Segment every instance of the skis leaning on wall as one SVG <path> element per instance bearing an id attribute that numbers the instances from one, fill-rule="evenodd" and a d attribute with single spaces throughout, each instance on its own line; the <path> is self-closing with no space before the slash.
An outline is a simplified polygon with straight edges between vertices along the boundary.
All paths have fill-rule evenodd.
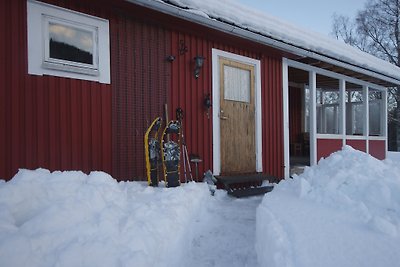
<path id="1" fill-rule="evenodd" d="M 158 135 L 161 127 L 162 121 L 161 117 L 157 117 L 152 123 L 145 133 L 144 141 L 145 147 L 146 174 L 147 176 L 149 186 L 158 186 L 159 179 L 158 174 L 158 167 L 160 160 L 160 144 L 158 139 Z"/>
<path id="2" fill-rule="evenodd" d="M 166 126 L 163 132 L 161 141 L 162 145 L 162 158 L 164 177 L 165 182 L 167 187 L 176 187 L 180 185 L 180 149 L 181 127 L 179 121 L 171 120 Z"/>

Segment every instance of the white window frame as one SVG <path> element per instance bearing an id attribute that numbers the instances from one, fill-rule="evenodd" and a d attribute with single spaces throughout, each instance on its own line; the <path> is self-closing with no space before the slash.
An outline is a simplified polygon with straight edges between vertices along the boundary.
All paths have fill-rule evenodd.
<path id="1" fill-rule="evenodd" d="M 94 81 L 109 84 L 110 80 L 109 24 L 108 20 L 96 17 L 82 13 L 32 0 L 27 0 L 27 7 L 28 50 L 28 73 L 35 75 L 47 75 L 85 80 Z M 49 57 L 49 23 L 59 24 L 92 33 L 93 41 L 93 64 L 89 64 L 53 58 Z"/>
<path id="2" fill-rule="evenodd" d="M 341 139 L 344 146 L 347 140 L 366 140 L 366 153 L 369 153 L 369 140 L 379 140 L 385 142 L 385 154 L 387 155 L 388 148 L 387 135 L 387 88 L 368 82 L 320 68 L 283 57 L 282 62 L 283 105 L 284 119 L 284 152 L 285 178 L 290 178 L 290 154 L 289 131 L 289 107 L 288 96 L 289 88 L 288 71 L 289 67 L 300 69 L 308 72 L 309 76 L 310 104 L 310 166 L 317 165 L 317 149 L 316 145 L 318 139 Z M 341 134 L 317 134 L 316 113 L 317 109 L 316 94 L 317 89 L 316 82 L 316 78 L 317 74 L 337 79 L 339 80 L 340 102 L 339 108 L 342 109 L 339 129 Z M 352 135 L 346 135 L 346 113 L 345 102 L 346 82 L 357 84 L 363 86 L 364 95 L 368 96 L 364 102 L 364 132 L 362 136 Z M 382 92 L 383 104 L 381 115 L 382 131 L 382 136 L 369 136 L 369 107 L 368 103 L 369 99 L 369 88 Z"/>

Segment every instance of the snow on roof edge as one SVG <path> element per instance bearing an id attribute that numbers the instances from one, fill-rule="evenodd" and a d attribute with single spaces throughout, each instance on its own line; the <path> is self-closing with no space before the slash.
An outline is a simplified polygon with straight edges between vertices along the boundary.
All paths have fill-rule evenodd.
<path id="1" fill-rule="evenodd" d="M 279 19 L 241 5 L 231 0 L 223 0 L 219 1 L 209 0 L 151 0 L 146 2 L 156 2 L 172 8 L 179 9 L 181 15 L 186 14 L 185 19 L 189 19 L 193 16 L 198 16 L 206 20 L 218 22 L 230 25 L 238 28 L 282 43 L 288 46 L 303 50 L 311 57 L 310 54 L 315 54 L 361 69 L 375 73 L 381 76 L 379 79 L 394 83 L 400 84 L 400 68 L 388 62 L 361 51 L 356 48 L 334 39 L 315 32 L 304 29 L 286 22 Z M 145 5 L 144 1 L 130 0 L 130 2 L 140 2 Z"/>

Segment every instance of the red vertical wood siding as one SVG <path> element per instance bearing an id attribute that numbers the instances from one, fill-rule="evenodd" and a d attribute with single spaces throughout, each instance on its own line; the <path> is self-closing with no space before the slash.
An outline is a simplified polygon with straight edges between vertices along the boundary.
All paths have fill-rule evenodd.
<path id="1" fill-rule="evenodd" d="M 0 178 L 10 179 L 19 168 L 32 168 L 43 167 L 52 170 L 65 170 L 76 169 L 85 171 L 102 170 L 110 173 L 116 178 L 122 180 L 143 179 L 145 171 L 143 137 L 145 130 L 156 116 L 164 116 L 163 104 L 168 103 L 170 120 L 175 118 L 175 109 L 180 106 L 184 111 L 184 132 L 189 153 L 197 154 L 204 160 L 199 166 L 200 176 L 206 169 L 212 169 L 212 117 L 208 118 L 203 105 L 204 97 L 212 92 L 212 48 L 218 49 L 261 60 L 262 104 L 262 124 L 263 172 L 283 178 L 283 125 L 281 55 L 269 48 L 197 25 L 121 1 L 108 2 L 47 0 L 47 2 L 110 20 L 111 86 L 93 82 L 48 76 L 27 75 L 27 62 L 26 1 L 0 0 L 0 39 L 9 41 L 0 41 Z M 195 79 L 193 73 L 194 65 L 193 58 L 197 55 L 203 55 L 206 59 L 199 78 Z M 187 52 L 179 53 L 181 39 L 187 48 Z M 173 63 L 165 60 L 169 54 L 177 57 Z"/>
<path id="2" fill-rule="evenodd" d="M 383 140 L 369 140 L 369 154 L 378 159 L 383 160 L 386 158 L 386 142 Z"/>
<path id="3" fill-rule="evenodd" d="M 263 168 L 264 172 L 280 178 L 284 177 L 284 164 L 283 160 L 284 156 L 283 141 L 283 106 L 282 83 L 282 62 L 281 58 L 276 58 L 264 56 L 262 59 L 262 97 L 263 135 Z"/>
<path id="4" fill-rule="evenodd" d="M 341 150 L 341 149 L 343 145 L 343 140 L 341 139 L 317 139 L 317 160 L 318 162 L 321 158 L 325 158 L 329 156 L 333 153 L 337 151 Z"/>
<path id="5" fill-rule="evenodd" d="M 165 59 L 170 53 L 170 32 L 160 27 L 138 20 L 132 16 L 117 13 L 111 21 L 111 55 L 113 60 L 112 69 L 113 93 L 113 167 L 113 177 L 122 180 L 139 180 L 145 178 L 144 142 L 144 133 L 155 117 L 164 117 L 164 105 L 167 101 L 167 93 L 170 89 L 170 73 L 171 63 Z"/>
<path id="6" fill-rule="evenodd" d="M 346 145 L 348 145 L 352 147 L 357 150 L 364 152 L 366 152 L 366 140 L 346 140 Z"/>
<path id="7" fill-rule="evenodd" d="M 5 0 L 0 2 L 0 67 L 0 178 L 9 179 L 17 172 L 18 168 L 28 168 L 32 169 L 40 167 L 47 168 L 51 170 L 82 170 L 87 172 L 93 170 L 112 171 L 111 156 L 111 86 L 97 83 L 58 77 L 27 75 L 27 52 L 26 1 L 19 1 Z M 88 3 L 79 6 L 71 6 L 67 7 L 99 16 L 101 12 L 93 10 Z"/>
<path id="8" fill-rule="evenodd" d="M 283 177 L 283 123 L 281 58 L 269 56 L 268 52 L 247 49 L 231 41 L 224 42 L 224 38 L 215 39 L 200 37 L 195 34 L 187 33 L 180 31 L 172 31 L 172 54 L 178 56 L 172 65 L 172 74 L 171 89 L 168 95 L 169 111 L 170 118 L 175 118 L 175 109 L 181 107 L 184 111 L 183 128 L 189 153 L 197 154 L 204 160 L 199 166 L 199 175 L 209 169 L 213 169 L 212 136 L 212 110 L 209 111 L 209 119 L 203 105 L 204 97 L 212 92 L 212 49 L 214 48 L 261 60 L 262 90 L 262 122 L 263 172 L 279 177 Z M 201 55 L 206 58 L 198 79 L 194 79 L 194 56 Z M 180 43 L 187 47 L 187 52 L 179 53 Z"/>
<path id="9" fill-rule="evenodd" d="M 303 140 L 299 140 L 299 137 L 302 132 L 302 93 L 301 89 L 297 88 L 294 88 L 290 87 L 289 90 L 289 129 L 290 137 L 289 135 L 290 143 L 295 143 Z"/>

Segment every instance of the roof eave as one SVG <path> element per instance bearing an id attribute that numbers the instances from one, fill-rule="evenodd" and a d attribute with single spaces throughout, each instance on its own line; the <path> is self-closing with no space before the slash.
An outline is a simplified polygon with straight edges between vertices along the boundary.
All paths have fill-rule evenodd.
<path id="1" fill-rule="evenodd" d="M 132 3 L 158 11 L 169 15 L 193 22 L 214 29 L 240 37 L 278 49 L 302 57 L 308 57 L 335 65 L 344 68 L 385 81 L 393 85 L 400 85 L 400 80 L 381 73 L 340 60 L 309 50 L 278 40 L 272 38 L 261 34 L 226 23 L 208 18 L 194 13 L 188 12 L 183 9 L 163 2 L 143 0 L 125 0 L 128 2 Z"/>

